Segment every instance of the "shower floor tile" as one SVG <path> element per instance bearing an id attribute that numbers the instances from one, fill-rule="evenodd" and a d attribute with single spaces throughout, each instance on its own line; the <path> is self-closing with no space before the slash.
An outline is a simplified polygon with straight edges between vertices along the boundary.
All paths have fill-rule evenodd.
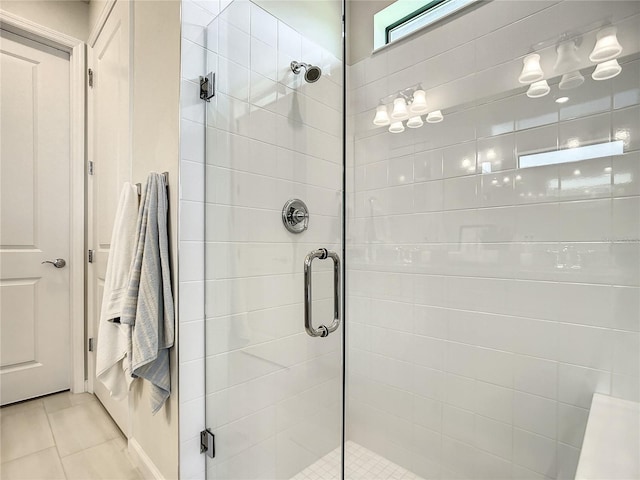
<path id="1" fill-rule="evenodd" d="M 348 440 L 345 445 L 346 462 L 345 479 L 350 480 L 422 480 L 419 476 L 354 442 Z M 337 448 L 297 474 L 290 480 L 338 480 L 340 476 L 340 449 Z"/>

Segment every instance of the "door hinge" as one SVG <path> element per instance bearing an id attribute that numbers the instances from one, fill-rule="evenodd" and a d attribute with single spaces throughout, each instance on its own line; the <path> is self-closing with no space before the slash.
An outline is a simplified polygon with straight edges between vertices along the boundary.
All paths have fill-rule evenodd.
<path id="1" fill-rule="evenodd" d="M 90 67 L 88 70 L 88 83 L 89 87 L 93 88 L 94 82 L 94 73 L 92 69 Z"/>
<path id="2" fill-rule="evenodd" d="M 93 352 L 94 350 L 94 340 L 93 338 L 89 338 L 88 341 L 88 350 L 89 352 Z"/>
<path id="3" fill-rule="evenodd" d="M 215 96 L 215 73 L 211 72 L 204 76 L 200 76 L 200 98 L 210 103 L 210 99 Z"/>
<path id="4" fill-rule="evenodd" d="M 88 174 L 90 175 L 94 175 L 94 163 L 93 161 L 89 161 L 88 164 Z"/>
<path id="5" fill-rule="evenodd" d="M 215 458 L 215 437 L 211 430 L 207 428 L 200 433 L 200 453 L 205 453 L 211 458 Z"/>
<path id="6" fill-rule="evenodd" d="M 94 250 L 90 250 L 92 249 L 88 250 L 88 263 L 93 263 L 94 259 Z"/>

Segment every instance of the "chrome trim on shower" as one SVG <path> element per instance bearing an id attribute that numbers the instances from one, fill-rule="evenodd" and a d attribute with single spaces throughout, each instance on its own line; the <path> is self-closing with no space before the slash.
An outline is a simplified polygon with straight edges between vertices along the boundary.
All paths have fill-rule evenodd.
<path id="1" fill-rule="evenodd" d="M 339 328 L 341 319 L 340 310 L 340 294 L 341 290 L 340 285 L 340 259 L 337 253 L 323 248 L 311 251 L 305 258 L 304 265 L 304 283 L 305 287 L 304 296 L 304 313 L 305 329 L 308 334 L 313 337 L 325 337 Z M 332 258 L 334 265 L 334 318 L 332 322 L 328 327 L 324 325 L 320 325 L 317 329 L 313 327 L 312 318 L 312 263 L 315 258 L 322 259 Z"/>

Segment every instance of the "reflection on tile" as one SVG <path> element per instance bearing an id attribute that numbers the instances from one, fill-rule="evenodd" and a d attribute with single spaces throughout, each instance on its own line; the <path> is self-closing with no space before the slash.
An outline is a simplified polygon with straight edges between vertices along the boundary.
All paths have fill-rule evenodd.
<path id="1" fill-rule="evenodd" d="M 0 477 L 4 480 L 67 480 L 55 446 L 11 461 L 0 464 Z"/>
<path id="2" fill-rule="evenodd" d="M 47 448 L 54 446 L 54 440 L 45 411 L 41 403 L 36 408 L 26 409 L 17 413 L 8 415 L 4 415 L 0 418 L 1 428 L 1 440 L 0 444 L 2 448 L 2 462 L 6 462 L 38 451 Z"/>
<path id="3" fill-rule="evenodd" d="M 51 425 L 61 458 L 84 449 L 118 437 L 120 432 L 101 405 L 96 402 L 86 402 L 73 407 L 58 411 L 49 415 Z M 76 428 L 81 424 L 84 428 Z"/>
<path id="4" fill-rule="evenodd" d="M 88 479 L 95 480 L 107 479 L 130 480 L 140 480 L 142 477 L 131 461 L 127 453 L 126 441 L 120 437 L 62 458 L 62 462 L 67 475 L 67 480 L 84 480 Z"/>

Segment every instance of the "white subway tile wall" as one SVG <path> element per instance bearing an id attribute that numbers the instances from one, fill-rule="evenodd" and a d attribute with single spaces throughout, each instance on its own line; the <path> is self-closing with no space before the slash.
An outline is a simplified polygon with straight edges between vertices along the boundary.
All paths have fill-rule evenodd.
<path id="1" fill-rule="evenodd" d="M 303 259 L 308 252 L 321 246 L 340 252 L 342 167 L 342 95 L 341 60 L 248 0 L 227 2 L 183 0 L 181 160 L 180 317 L 185 334 L 180 339 L 180 368 L 181 478 L 202 479 L 291 478 L 341 445 L 341 332 L 322 339 L 312 338 L 305 334 L 303 320 Z M 326 323 L 332 320 L 332 272 L 327 261 L 314 261 L 314 323 Z M 300 197 L 310 209 L 309 229 L 299 236 L 287 232 L 282 224 L 281 210 L 287 199 Z M 315 84 L 307 84 L 289 68 L 292 60 L 320 65 L 324 73 Z M 207 461 L 198 453 L 199 433 L 207 425 L 216 435 L 216 459 Z M 216 73 L 216 95 L 208 104 L 199 99 L 199 76 L 209 72 Z"/>
<path id="2" fill-rule="evenodd" d="M 376 53 L 348 68 L 348 205 L 347 300 L 348 384 L 347 438 L 423 478 L 573 478 L 594 391 L 638 401 L 640 396 L 640 65 L 640 4 L 636 2 L 544 2 L 489 2 L 450 21 Z M 445 121 L 395 135 L 371 123 L 380 98 L 421 83 L 431 110 L 443 109 Z M 621 75 L 609 81 L 595 82 L 586 63 L 599 23 L 605 17 L 617 25 L 624 51 Z M 580 88 L 564 92 L 570 101 L 556 105 L 558 77 L 553 74 L 557 38 L 569 29 L 583 35 L 579 50 L 585 82 Z M 518 156 L 623 139 L 624 155 L 519 170 Z M 553 92 L 545 98 L 529 99 L 517 80 L 524 56 L 536 46 Z"/>

